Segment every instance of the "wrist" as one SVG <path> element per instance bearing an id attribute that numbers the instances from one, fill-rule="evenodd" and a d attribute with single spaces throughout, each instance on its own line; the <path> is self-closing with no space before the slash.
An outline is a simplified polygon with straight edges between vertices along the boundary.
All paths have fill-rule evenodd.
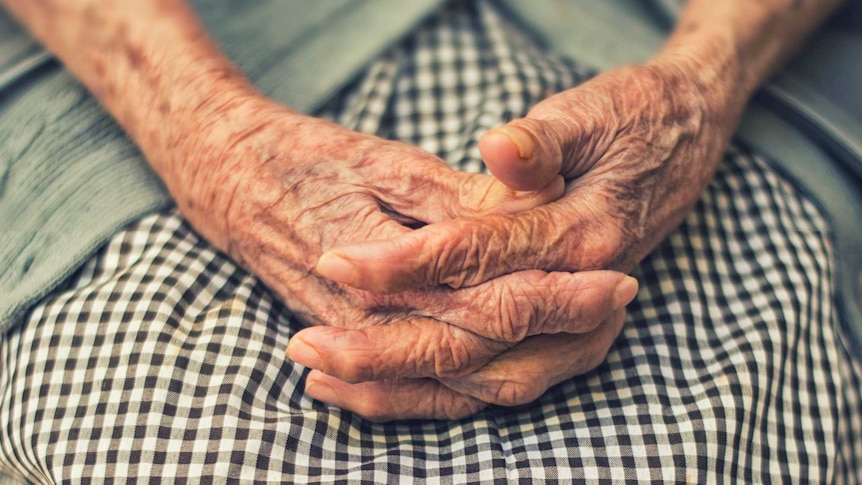
<path id="1" fill-rule="evenodd" d="M 677 64 L 690 73 L 691 80 L 702 86 L 707 96 L 715 105 L 738 115 L 757 89 L 801 44 L 809 33 L 845 0 L 765 0 L 761 1 L 739 0 L 688 0 L 679 22 L 661 51 L 651 62 L 668 62 Z"/>
<path id="2" fill-rule="evenodd" d="M 756 88 L 744 74 L 744 67 L 732 48 L 722 45 L 720 41 L 708 39 L 682 44 L 670 44 L 648 61 L 646 65 L 666 79 L 673 88 L 671 92 L 676 102 L 696 106 L 702 111 L 704 123 L 712 130 L 718 129 L 720 133 L 729 137 Z"/>
<path id="3" fill-rule="evenodd" d="M 152 167 L 160 176 L 178 203 L 184 198 L 195 202 L 199 207 L 217 211 L 218 200 L 248 177 L 253 177 L 274 158 L 293 157 L 298 150 L 285 152 L 277 149 L 288 140 L 303 137 L 296 135 L 297 127 L 309 118 L 276 103 L 245 84 L 223 83 L 214 78 L 188 89 L 197 90 L 198 101 L 166 113 L 158 113 L 153 116 L 161 121 L 150 124 L 152 132 L 158 133 L 138 143 Z"/>

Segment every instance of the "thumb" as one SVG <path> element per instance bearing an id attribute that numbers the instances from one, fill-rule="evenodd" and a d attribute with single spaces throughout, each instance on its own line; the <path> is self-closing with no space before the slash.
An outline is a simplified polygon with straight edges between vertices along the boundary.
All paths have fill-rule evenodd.
<path id="1" fill-rule="evenodd" d="M 553 125 L 545 121 L 531 118 L 521 118 L 513 121 L 504 126 L 490 130 L 480 139 L 479 146 L 480 152 L 490 172 L 503 183 L 515 190 L 534 190 L 548 184 L 555 176 L 559 175 L 562 167 L 562 150 L 560 146 L 560 134 L 554 130 Z"/>
<path id="2" fill-rule="evenodd" d="M 579 147 L 586 133 L 577 123 L 560 119 L 540 119 L 528 117 L 514 120 L 504 126 L 490 130 L 480 139 L 479 146 L 480 152 L 490 172 L 498 179 L 510 188 L 517 190 L 534 190 L 546 186 L 553 178 L 562 174 L 567 178 L 572 177 L 571 168 L 578 163 Z"/>

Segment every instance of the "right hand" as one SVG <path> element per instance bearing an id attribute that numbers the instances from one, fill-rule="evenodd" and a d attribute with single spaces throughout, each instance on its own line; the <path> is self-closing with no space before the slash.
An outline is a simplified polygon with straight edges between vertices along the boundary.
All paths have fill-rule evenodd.
<path id="1" fill-rule="evenodd" d="M 623 283 L 624 275 L 607 271 L 572 273 L 531 270 L 503 276 L 478 286 L 459 289 L 437 287 L 390 294 L 376 294 L 332 282 L 318 275 L 314 268 L 322 254 L 338 245 L 403 236 L 414 226 L 456 218 L 518 212 L 552 201 L 561 195 L 564 186 L 561 177 L 538 192 L 513 192 L 490 176 L 459 173 L 448 168 L 440 159 L 415 147 L 350 131 L 324 120 L 298 115 L 266 99 L 251 96 L 225 104 L 212 112 L 211 122 L 175 136 L 174 150 L 155 155 L 170 157 L 171 176 L 164 177 L 182 212 L 200 233 L 275 290 L 304 323 L 365 330 L 363 337 L 389 343 L 386 353 L 353 359 L 335 359 L 339 368 L 328 368 L 326 350 L 303 345 L 302 332 L 292 339 L 291 354 L 300 360 L 319 359 L 316 368 L 350 382 L 406 377 L 454 378 L 470 374 L 532 335 L 561 333 L 580 334 L 595 330 L 634 296 L 614 297 L 614 290 Z M 450 410 L 428 410 L 425 414 L 452 416 Z"/>

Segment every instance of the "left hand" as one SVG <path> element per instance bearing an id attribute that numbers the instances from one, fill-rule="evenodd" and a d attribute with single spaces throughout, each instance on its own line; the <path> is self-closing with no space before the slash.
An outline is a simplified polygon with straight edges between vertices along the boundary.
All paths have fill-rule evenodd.
<path id="1" fill-rule="evenodd" d="M 659 64 L 621 68 L 599 76 L 581 86 L 556 95 L 535 106 L 526 117 L 487 134 L 479 144 L 490 171 L 512 188 L 526 190 L 541 187 L 559 173 L 567 180 L 566 194 L 559 200 L 519 214 L 464 218 L 432 224 L 393 240 L 365 242 L 335 248 L 322 257 L 316 270 L 330 279 L 362 289 L 385 293 L 444 284 L 454 287 L 472 286 L 515 271 L 538 268 L 548 271 L 578 271 L 602 268 L 629 270 L 679 224 L 713 174 L 735 123 L 734 112 L 721 112 L 719 96 L 712 96 L 675 64 Z M 465 395 L 486 403 L 519 404 L 534 400 L 550 386 L 599 365 L 622 326 L 624 312 L 617 312 L 595 331 L 580 335 L 534 336 L 468 376 L 416 381 L 375 381 L 351 385 L 315 370 L 309 377 L 311 387 L 324 382 L 331 391 L 320 398 L 338 404 L 351 400 L 366 403 L 361 415 L 373 409 L 398 416 L 418 402 L 462 402 Z M 339 358 L 342 349 L 337 342 L 327 347 L 334 361 Z M 364 348 L 370 357 L 387 350 L 371 343 Z M 583 356 L 578 364 L 559 366 L 558 361 L 574 362 L 572 356 Z M 342 271 L 346 266 L 331 264 L 335 259 L 347 262 L 351 271 Z"/>

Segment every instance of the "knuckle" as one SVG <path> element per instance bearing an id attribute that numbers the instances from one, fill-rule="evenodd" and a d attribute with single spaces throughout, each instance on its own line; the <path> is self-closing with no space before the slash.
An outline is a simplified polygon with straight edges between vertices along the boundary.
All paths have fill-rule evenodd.
<path id="1" fill-rule="evenodd" d="M 471 352 L 470 346 L 465 342 L 462 336 L 464 332 L 456 332 L 451 328 L 446 331 L 440 345 L 433 349 L 429 349 L 429 355 L 426 355 L 426 359 L 433 364 L 434 374 L 439 377 L 456 377 L 464 374 L 472 370 L 475 366 L 473 352 Z"/>
<path id="2" fill-rule="evenodd" d="M 354 384 L 376 379 L 376 377 L 379 373 L 372 359 L 361 358 L 340 359 L 336 361 L 332 367 L 331 371 L 333 375 L 346 382 Z"/>
<path id="3" fill-rule="evenodd" d="M 372 422 L 379 423 L 390 421 L 397 418 L 385 402 L 381 402 L 376 396 L 363 396 L 363 398 L 356 401 L 352 408 L 353 412 L 361 416 L 365 419 Z"/>
<path id="4" fill-rule="evenodd" d="M 351 294 L 354 307 L 359 311 L 356 313 L 362 313 L 385 319 L 385 316 L 392 315 L 391 308 L 397 306 L 397 294 L 378 294 L 367 291 L 350 288 L 347 291 Z"/>
<path id="5" fill-rule="evenodd" d="M 605 269 L 610 267 L 625 246 L 624 231 L 621 223 L 595 209 L 600 204 L 583 204 L 573 218 L 574 224 L 559 233 L 557 237 L 553 239 L 553 245 L 549 245 L 554 254 L 554 259 L 562 262 L 557 269 L 575 271 Z"/>
<path id="6" fill-rule="evenodd" d="M 570 227 L 569 217 L 561 218 L 558 212 L 550 206 L 543 206 L 532 210 L 529 218 L 518 218 L 524 222 L 520 232 L 523 240 L 518 243 L 523 253 L 520 257 L 532 262 L 531 268 L 540 267 L 547 270 L 555 270 L 565 266 L 561 261 L 566 261 L 567 249 L 573 239 Z"/>
<path id="7" fill-rule="evenodd" d="M 479 225 L 478 221 L 458 220 L 455 224 L 454 233 L 462 235 L 458 237 L 450 237 L 442 244 L 435 263 L 429 266 L 427 280 L 449 285 L 454 288 L 459 288 L 472 285 L 485 279 L 485 275 L 490 265 L 484 250 L 487 238 L 482 235 L 484 225 Z"/>
<path id="8" fill-rule="evenodd" d="M 625 246 L 625 238 L 623 230 L 607 225 L 596 229 L 596 232 L 586 239 L 587 243 L 583 249 L 582 258 L 583 264 L 586 268 L 593 269 L 606 268 L 613 267 L 615 262 L 622 253 Z"/>
<path id="9" fill-rule="evenodd" d="M 494 208 L 495 203 L 499 197 L 495 192 L 495 188 L 494 179 L 488 176 L 474 175 L 461 178 L 458 184 L 457 208 L 459 213 L 455 213 L 451 214 L 452 217 L 477 215 Z"/>
<path id="10" fill-rule="evenodd" d="M 473 415 L 482 410 L 486 405 L 480 401 L 463 395 L 453 396 L 448 392 L 437 391 L 435 394 L 434 408 L 437 415 L 448 420 L 455 420 L 465 418 Z"/>
<path id="11" fill-rule="evenodd" d="M 523 291 L 519 291 L 505 284 L 497 293 L 498 298 L 495 322 L 497 326 L 497 337 L 507 342 L 520 342 L 527 336 L 529 329 L 529 324 L 533 321 L 536 310 Z"/>
<path id="12" fill-rule="evenodd" d="M 594 316 L 586 314 L 584 306 L 586 299 L 591 298 L 591 286 L 579 278 L 572 278 L 567 274 L 562 274 L 556 280 L 559 284 L 553 285 L 549 295 L 548 310 L 544 329 L 546 333 L 580 333 L 593 329 L 599 322 Z"/>
<path id="13" fill-rule="evenodd" d="M 428 279 L 457 288 L 476 285 L 497 276 L 528 267 L 536 267 L 536 263 L 544 252 L 544 244 L 533 247 L 537 237 L 543 237 L 550 226 L 529 214 L 520 216 L 489 216 L 479 219 L 462 219 L 452 222 L 454 230 L 441 242 L 435 267 L 428 269 L 433 272 Z"/>
<path id="14" fill-rule="evenodd" d="M 570 141 L 576 138 L 572 135 L 579 132 L 575 119 L 569 116 L 564 119 L 556 117 L 549 119 L 535 122 L 531 129 L 534 134 L 533 137 L 542 144 L 541 148 L 548 158 L 565 161 L 562 147 L 568 145 Z"/>
<path id="15" fill-rule="evenodd" d="M 506 406 L 516 406 L 529 403 L 537 399 L 544 393 L 545 389 L 542 385 L 540 380 L 525 375 L 521 375 L 498 380 L 492 384 L 493 388 L 492 393 L 492 399 L 495 404 Z"/>
<path id="16" fill-rule="evenodd" d="M 473 372 L 485 364 L 492 358 L 509 347 L 507 343 L 482 338 L 475 334 L 448 325 L 439 339 L 437 346 L 429 347 L 425 359 L 433 365 L 434 377 L 445 378 L 457 378 Z"/>
<path id="17" fill-rule="evenodd" d="M 378 379 L 385 370 L 388 361 L 385 354 L 379 355 L 374 352 L 374 343 L 365 330 L 357 329 L 336 338 L 342 339 L 341 346 L 344 350 L 332 354 L 327 360 L 328 364 L 325 370 L 329 374 L 349 383 L 358 383 Z"/>

